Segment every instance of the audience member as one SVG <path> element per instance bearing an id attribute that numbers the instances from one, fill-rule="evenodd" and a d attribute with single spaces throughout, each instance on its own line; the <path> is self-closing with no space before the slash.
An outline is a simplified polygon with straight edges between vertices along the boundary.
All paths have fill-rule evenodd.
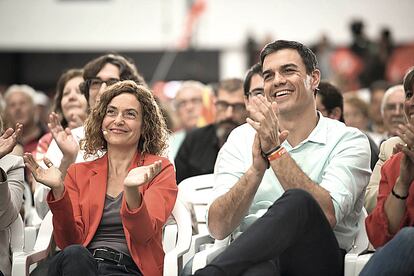
<path id="1" fill-rule="evenodd" d="M 398 125 L 405 123 L 405 118 L 403 112 L 404 100 L 405 96 L 404 89 L 402 85 L 396 85 L 389 88 L 385 93 L 382 101 L 381 108 L 381 112 L 383 119 L 385 129 L 386 139 L 390 137 L 397 136 Z"/>
<path id="2" fill-rule="evenodd" d="M 38 119 L 36 115 L 36 111 L 34 103 L 35 91 L 34 89 L 27 85 L 11 85 L 6 91 L 4 97 L 6 105 L 5 110 L 5 117 L 8 127 L 14 126 L 18 123 L 23 124 L 24 128 L 18 142 L 23 146 L 25 152 L 31 152 L 35 151 L 39 139 L 45 134 L 45 130 L 40 127 Z"/>
<path id="3" fill-rule="evenodd" d="M 106 87 L 121 80 L 132 80 L 140 84 L 146 85 L 144 79 L 138 72 L 135 65 L 122 56 L 113 54 L 108 54 L 99 57 L 91 61 L 84 66 L 83 76 L 84 82 L 80 84 L 80 89 L 88 101 L 89 108 L 93 108 Z M 83 151 L 79 150 L 79 142 L 84 136 L 84 127 L 82 126 L 72 129 L 67 130 L 60 125 L 58 115 L 52 115 L 49 127 L 54 139 L 51 143 L 45 156 L 57 167 L 63 172 L 67 170 L 70 164 L 85 161 Z M 49 209 L 46 203 L 46 198 L 49 188 L 43 185 L 38 185 L 34 195 L 35 206 L 39 216 L 44 217 Z M 56 140 L 59 136 L 63 142 L 58 144 Z M 76 150 L 77 154 L 72 155 Z"/>
<path id="4" fill-rule="evenodd" d="M 0 275 L 10 276 L 11 272 L 10 239 L 10 232 L 9 228 L 18 216 L 23 202 L 24 180 L 24 166 L 23 159 L 19 156 L 11 154 L 12 150 L 16 144 L 18 139 L 22 132 L 22 124 L 17 123 L 14 130 L 10 128 L 3 132 L 3 121 L 0 115 L 0 201 Z"/>
<path id="5" fill-rule="evenodd" d="M 323 116 L 342 122 L 344 122 L 343 113 L 343 97 L 341 91 L 336 87 L 330 83 L 326 81 L 320 81 L 317 92 L 316 97 L 316 107 L 318 111 L 322 113 Z"/>
<path id="6" fill-rule="evenodd" d="M 53 214 L 54 234 L 55 241 L 62 251 L 53 257 L 49 269 L 49 275 L 162 275 L 163 265 L 162 228 L 172 211 L 176 199 L 177 191 L 173 166 L 166 158 L 160 156 L 167 147 L 168 133 L 163 116 L 151 92 L 144 85 L 138 85 L 133 81 L 121 81 L 105 89 L 85 122 L 85 137 L 80 143 L 86 154 L 97 156 L 98 152 L 105 152 L 104 156 L 93 161 L 71 165 L 68 171 L 61 172 L 45 157 L 47 169 L 41 168 L 30 154 L 25 154 L 25 163 L 38 181 L 50 187 L 51 191 L 48 195 L 48 203 Z M 64 182 L 61 178 L 66 174 Z"/>
<path id="7" fill-rule="evenodd" d="M 270 208 L 208 265 L 204 269 L 197 271 L 197 275 L 343 275 L 344 254 L 352 247 L 363 202 L 363 192 L 370 176 L 368 140 L 365 135 L 356 129 L 347 127 L 340 122 L 323 117 L 316 109 L 315 97 L 320 78 L 316 57 L 310 49 L 298 42 L 279 40 L 265 46 L 261 53 L 261 60 L 266 98 L 259 95 L 249 101 L 249 114 L 248 123 L 235 129 L 219 153 L 215 168 L 215 192 L 217 197 L 210 206 L 208 213 L 208 227 L 214 238 L 222 239 L 232 233 L 243 220 L 244 215 L 253 213 L 264 202 L 272 202 Z"/>
<path id="8" fill-rule="evenodd" d="M 179 150 L 175 159 L 176 172 L 177 176 L 177 184 L 189 177 L 197 175 L 212 173 L 214 169 L 214 165 L 219 151 L 230 133 L 234 128 L 245 122 L 247 115 L 244 99 L 243 86 L 242 80 L 234 78 L 222 80 L 219 84 L 215 101 L 216 111 L 215 123 L 193 130 L 187 134 Z"/>
<path id="9" fill-rule="evenodd" d="M 53 105 L 53 110 L 57 115 L 63 128 L 69 127 L 67 128 L 73 129 L 82 126 L 87 114 L 87 101 L 84 95 L 80 91 L 79 86 L 83 81 L 82 75 L 83 71 L 80 69 L 70 69 L 63 73 L 58 80 Z M 34 155 L 37 162 L 42 164 L 44 156 L 53 138 L 51 133 L 49 132 L 42 137 L 39 141 Z"/>
<path id="10" fill-rule="evenodd" d="M 370 87 L 370 96 L 369 113 L 371 121 L 370 130 L 375 133 L 382 134 L 385 132 L 382 114 L 381 113 L 381 105 L 385 92 L 389 87 L 388 82 L 384 81 L 377 81 L 372 83 Z"/>
<path id="11" fill-rule="evenodd" d="M 178 90 L 174 99 L 174 104 L 176 112 L 180 125 L 180 129 L 176 131 L 171 135 L 169 145 L 169 157 L 171 161 L 175 159 L 179 149 L 183 142 L 188 131 L 200 126 L 200 120 L 202 119 L 203 101 L 203 97 L 204 91 L 208 88 L 200 82 L 196 81 L 184 81 Z"/>
<path id="12" fill-rule="evenodd" d="M 260 95 L 264 96 L 264 83 L 262 73 L 261 65 L 260 63 L 256 63 L 248 70 L 244 80 L 243 86 L 244 94 L 247 100 L 245 105 L 248 105 L 249 99 L 256 96 Z"/>
<path id="13" fill-rule="evenodd" d="M 378 160 L 378 156 L 379 152 L 378 146 L 381 141 L 381 136 L 374 133 L 369 132 L 368 129 L 369 120 L 368 116 L 368 105 L 364 101 L 357 97 L 347 97 L 344 102 L 344 117 L 346 125 L 352 127 L 358 128 L 360 130 L 366 135 L 368 139 L 370 144 L 371 154 L 371 159 L 370 166 L 373 171 L 375 165 Z"/>
<path id="14" fill-rule="evenodd" d="M 368 213 L 372 212 L 377 204 L 378 190 L 381 178 L 381 169 L 383 165 L 394 153 L 394 146 L 400 143 L 404 144 L 399 136 L 393 136 L 387 140 L 382 143 L 380 148 L 379 159 L 375 166 L 368 185 L 365 196 L 365 207 Z M 406 75 L 403 87 L 405 91 L 411 91 L 411 85 L 414 80 L 414 69 L 410 69 Z M 409 117 L 405 119 L 412 120 Z M 399 85 L 395 87 L 400 87 Z"/>
<path id="15" fill-rule="evenodd" d="M 411 68 L 404 78 L 404 88 L 405 92 L 404 109 L 405 116 L 407 117 L 407 123 L 400 124 L 396 133 L 400 139 L 400 143 L 395 144 L 394 149 L 395 154 L 387 161 L 384 164 L 381 169 L 381 179 L 379 185 L 378 198 L 378 202 L 373 211 L 366 220 L 366 227 L 368 236 L 370 241 L 377 250 L 360 275 L 414 275 L 414 212 L 414 106 L 414 68 Z"/>

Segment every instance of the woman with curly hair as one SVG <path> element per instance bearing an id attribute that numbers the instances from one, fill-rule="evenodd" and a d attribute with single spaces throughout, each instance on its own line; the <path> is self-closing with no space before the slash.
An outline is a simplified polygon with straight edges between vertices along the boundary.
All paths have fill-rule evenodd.
<path id="1" fill-rule="evenodd" d="M 94 161 L 72 164 L 69 168 L 63 181 L 61 172 L 46 158 L 47 169 L 40 168 L 29 153 L 25 155 L 25 163 L 39 182 L 43 183 L 51 188 L 47 200 L 53 214 L 54 234 L 57 245 L 63 250 L 52 259 L 48 275 L 162 275 L 163 267 L 162 228 L 172 211 L 177 195 L 177 188 L 173 166 L 166 158 L 160 156 L 166 148 L 168 134 L 163 116 L 150 91 L 142 85 L 138 85 L 133 81 L 121 81 L 110 86 L 103 92 L 99 102 L 92 110 L 85 123 L 85 137 L 81 142 L 81 147 L 88 156 L 102 156 Z"/>

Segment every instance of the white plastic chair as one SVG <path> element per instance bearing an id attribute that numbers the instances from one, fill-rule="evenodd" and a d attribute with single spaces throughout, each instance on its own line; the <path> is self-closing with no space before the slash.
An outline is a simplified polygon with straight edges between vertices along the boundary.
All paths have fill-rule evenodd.
<path id="1" fill-rule="evenodd" d="M 171 228 L 176 229 L 176 237 L 175 247 L 167 252 L 166 253 L 164 259 L 164 271 L 163 275 L 168 276 L 178 276 L 181 272 L 183 268 L 183 255 L 190 249 L 192 232 L 191 219 L 191 215 L 183 203 L 181 202 L 180 197 L 178 197 L 175 204 L 172 214 L 176 222 L 176 225 L 167 225 L 164 234 L 163 243 L 171 243 L 170 238 L 174 239 L 175 235 L 172 235 L 170 230 Z"/>
<path id="2" fill-rule="evenodd" d="M 196 226 L 198 234 L 193 235 L 190 250 L 184 255 L 183 262 L 185 264 L 193 257 L 195 253 L 199 252 L 203 245 L 209 244 L 211 247 L 215 241 L 208 233 L 206 222 L 206 213 L 208 204 L 213 196 L 212 192 L 214 184 L 214 174 L 206 174 L 188 178 L 182 181 L 179 185 L 179 196 L 185 203 L 188 209 L 193 212 L 193 227 Z"/>
<path id="3" fill-rule="evenodd" d="M 345 257 L 344 268 L 344 276 L 357 276 L 361 271 L 363 267 L 370 258 L 372 254 L 362 254 L 368 249 L 369 243 L 368 236 L 367 236 L 365 224 L 365 220 L 368 215 L 364 207 L 363 208 L 358 223 L 359 228 L 357 233 L 351 250 L 347 253 Z"/>
<path id="4" fill-rule="evenodd" d="M 194 210 L 196 223 L 197 223 L 197 229 L 199 233 L 207 233 L 206 220 L 206 216 L 207 206 L 209 202 L 212 197 L 212 191 L 214 184 L 214 174 L 206 174 L 188 178 L 182 181 L 179 185 L 179 189 L 180 197 L 183 201 L 189 208 Z"/>
<path id="5" fill-rule="evenodd" d="M 168 234 L 162 241 L 174 245 L 174 247 L 165 254 L 164 263 L 164 275 L 173 276 L 179 275 L 182 269 L 182 256 L 189 250 L 191 243 L 191 236 L 192 232 L 191 223 L 191 215 L 180 200 L 178 198 L 173 210 L 172 215 L 176 222 L 176 225 L 167 225 L 166 227 Z M 21 250 L 22 246 L 18 245 L 20 250 L 13 255 L 12 272 L 12 276 L 18 276 L 29 275 L 30 270 L 30 266 L 46 258 L 49 254 L 51 249 L 53 229 L 52 216 L 53 216 L 50 210 L 42 222 L 39 231 L 33 250 L 25 251 Z M 21 241 L 23 241 L 23 235 L 21 234 Z"/>
<path id="6" fill-rule="evenodd" d="M 18 276 L 29 275 L 30 270 L 31 272 L 30 266 L 46 258 L 49 254 L 51 245 L 53 228 L 52 219 L 52 213 L 49 211 L 45 218 L 43 220 L 40 226 L 39 232 L 35 243 L 33 248 L 30 246 L 25 247 L 23 251 L 17 252 L 13 254 L 12 269 L 12 276 Z M 33 235 L 33 229 L 29 231 L 25 231 L 26 237 L 30 232 L 30 235 Z"/>

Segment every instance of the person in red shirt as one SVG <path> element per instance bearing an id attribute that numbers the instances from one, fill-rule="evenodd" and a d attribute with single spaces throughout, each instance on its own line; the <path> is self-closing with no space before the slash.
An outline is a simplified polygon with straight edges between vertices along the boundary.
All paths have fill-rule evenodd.
<path id="1" fill-rule="evenodd" d="M 397 144 L 394 149 L 395 154 L 387 161 L 384 164 L 381 170 L 381 177 L 376 208 L 366 219 L 366 227 L 368 236 L 370 241 L 377 250 L 373 257 L 369 261 L 360 275 L 413 275 L 414 271 L 414 154 L 414 66 L 407 73 L 404 78 L 405 101 L 404 102 L 404 112 L 408 122 L 403 125 L 399 125 L 398 135 L 405 144 Z"/>

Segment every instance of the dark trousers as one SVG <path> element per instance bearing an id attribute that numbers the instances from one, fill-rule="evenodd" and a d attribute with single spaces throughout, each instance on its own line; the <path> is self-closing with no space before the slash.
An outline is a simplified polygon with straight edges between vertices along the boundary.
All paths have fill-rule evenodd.
<path id="1" fill-rule="evenodd" d="M 307 192 L 299 189 L 292 189 L 284 193 L 269 209 L 265 214 L 254 223 L 233 242 L 226 249 L 223 253 L 218 256 L 208 265 L 203 269 L 197 271 L 195 275 L 273 275 L 315 275 L 320 276 L 343 275 L 343 268 L 345 251 L 339 248 L 336 238 L 324 214 L 316 200 Z"/>
<path id="2" fill-rule="evenodd" d="M 72 245 L 67 247 L 60 252 L 51 260 L 48 272 L 48 276 L 68 276 L 72 275 L 76 276 L 85 275 L 91 276 L 98 275 L 134 275 L 143 276 L 140 272 L 134 269 L 121 265 L 95 260 L 90 251 L 81 245 Z"/>

